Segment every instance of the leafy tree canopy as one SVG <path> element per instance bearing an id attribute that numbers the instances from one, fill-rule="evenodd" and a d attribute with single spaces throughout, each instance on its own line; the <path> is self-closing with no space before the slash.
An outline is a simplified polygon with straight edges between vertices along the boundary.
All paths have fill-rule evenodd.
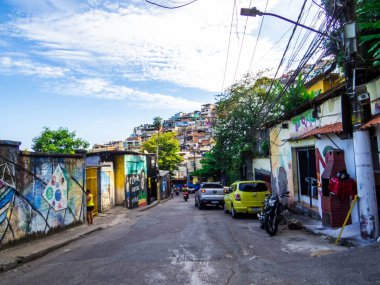
<path id="1" fill-rule="evenodd" d="M 182 156 L 178 154 L 180 150 L 180 144 L 174 133 L 170 132 L 166 132 L 162 134 L 155 134 L 149 139 L 143 143 L 142 147 L 142 151 L 146 151 L 149 153 L 156 153 L 157 149 L 157 142 L 158 144 L 158 161 L 159 169 L 168 170 L 172 174 L 174 170 L 176 170 L 180 162 L 184 161 L 183 160 Z"/>
<path id="2" fill-rule="evenodd" d="M 57 130 L 51 130 L 45 126 L 44 129 L 39 136 L 35 137 L 33 141 L 32 149 L 37 152 L 56 153 L 63 153 L 74 154 L 76 150 L 82 149 L 86 149 L 90 146 L 88 142 L 80 138 L 76 138 L 76 132 L 71 132 L 66 128 L 60 128 Z"/>

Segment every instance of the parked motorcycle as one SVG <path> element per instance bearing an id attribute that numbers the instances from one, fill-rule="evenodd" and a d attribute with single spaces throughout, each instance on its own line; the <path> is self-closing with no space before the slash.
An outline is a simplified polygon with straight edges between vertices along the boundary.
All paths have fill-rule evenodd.
<path id="1" fill-rule="evenodd" d="M 262 212 L 258 214 L 258 218 L 260 222 L 260 228 L 266 230 L 269 235 L 274 236 L 277 232 L 279 223 L 285 218 L 282 214 L 283 207 L 282 203 L 280 199 L 290 196 L 288 191 L 278 196 L 277 194 L 271 195 L 269 193 L 264 201 L 264 207 Z"/>

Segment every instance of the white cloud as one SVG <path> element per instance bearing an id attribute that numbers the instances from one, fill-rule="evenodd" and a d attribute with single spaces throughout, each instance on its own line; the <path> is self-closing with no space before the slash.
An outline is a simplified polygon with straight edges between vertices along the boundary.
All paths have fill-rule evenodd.
<path id="1" fill-rule="evenodd" d="M 69 13 L 62 14 L 63 6 L 58 6 L 55 14 L 50 7 L 47 13 L 31 18 L 19 19 L 7 24 L 9 34 L 28 40 L 31 44 L 31 53 L 77 71 L 96 73 L 97 77 L 109 78 L 111 72 L 113 77 L 122 77 L 135 81 L 161 80 L 188 87 L 194 87 L 213 92 L 221 91 L 224 74 L 231 20 L 233 1 L 220 1 L 216 0 L 198 1 L 181 9 L 169 10 L 156 7 L 141 1 L 118 2 L 114 1 L 88 1 L 91 9 L 84 10 L 83 6 L 75 10 L 71 0 Z M 240 7 L 248 7 L 249 2 L 240 0 L 234 13 L 235 17 L 231 40 L 225 86 L 232 83 L 236 71 L 236 80 L 247 72 L 256 40 L 258 28 L 261 18 L 249 18 L 246 30 L 243 47 L 238 68 L 236 68 L 237 60 L 243 36 L 243 32 L 247 18 L 239 15 Z M 275 46 L 269 55 L 262 59 L 277 38 L 273 38 L 274 34 L 280 36 L 290 25 L 285 22 L 280 23 L 270 34 L 262 34 L 256 52 L 252 70 L 254 72 L 264 68 L 277 66 L 283 50 L 283 46 Z M 269 1 L 268 11 L 282 13 L 285 9 L 289 18 L 299 13 L 299 3 L 290 5 L 287 1 Z M 255 1 L 255 5 L 263 11 L 266 1 Z M 45 6 L 51 1 L 44 0 Z"/>
<path id="2" fill-rule="evenodd" d="M 131 105 L 141 108 L 148 109 L 158 109 L 162 108 L 169 109 L 178 110 L 179 106 L 183 111 L 191 111 L 199 108 L 204 102 L 195 101 L 173 96 L 166 95 L 155 93 L 142 92 L 138 90 L 124 86 L 113 84 L 110 82 L 100 78 L 86 78 L 84 79 L 74 79 L 70 82 L 65 84 L 61 84 L 55 87 L 58 93 L 64 95 L 93 97 L 114 100 L 124 100 Z"/>
<path id="3" fill-rule="evenodd" d="M 183 86 L 196 87 L 213 92 L 220 91 L 226 57 L 232 7 L 232 1 L 200 1 L 181 9 L 167 10 L 148 5 L 122 7 L 116 4 L 107 4 L 107 10 L 98 9 L 94 8 L 81 13 L 74 13 L 63 17 L 59 14 L 50 14 L 29 19 L 21 19 L 12 23 L 13 31 L 17 31 L 16 35 L 26 38 L 39 46 L 38 53 L 51 59 L 59 61 L 77 61 L 83 64 L 106 66 L 112 66 L 113 70 L 117 69 L 121 74 L 132 80 L 146 80 L 155 79 L 169 81 Z M 245 18 L 238 16 L 238 25 L 239 39 L 234 32 L 230 49 L 230 72 L 227 74 L 230 82 L 234 72 L 234 67 L 240 44 Z M 259 19 L 252 19 L 248 22 L 245 40 L 245 46 L 253 47 L 255 39 L 254 29 L 258 26 Z M 241 67 L 238 71 L 239 76 L 248 70 L 247 58 L 251 55 L 252 49 L 245 48 L 242 53 Z M 270 48 L 270 42 L 263 40 L 259 46 L 258 54 Z M 237 9 L 247 5 L 246 1 L 240 1 Z"/>
<path id="4" fill-rule="evenodd" d="M 25 59 L 15 60 L 10 57 L 0 57 L 0 73 L 5 74 L 11 74 L 15 72 L 19 73 L 23 75 L 33 75 L 38 77 L 47 78 L 58 78 L 63 77 L 68 70 L 64 68 L 58 67 L 54 67 L 47 65 L 41 64 L 37 64 L 32 61 Z"/>

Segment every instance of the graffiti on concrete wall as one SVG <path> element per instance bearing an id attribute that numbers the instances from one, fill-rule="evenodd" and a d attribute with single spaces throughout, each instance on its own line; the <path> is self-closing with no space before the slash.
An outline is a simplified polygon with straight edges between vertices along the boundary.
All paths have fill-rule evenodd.
<path id="1" fill-rule="evenodd" d="M 83 182 L 84 174 L 84 164 L 83 160 L 69 158 L 71 159 L 28 156 L 21 156 L 16 168 L 14 163 L 5 163 L 0 157 L 0 246 L 12 241 L 18 240 L 32 234 L 44 234 L 48 232 L 52 229 L 66 226 L 76 222 L 83 222 L 84 200 Z"/>
<path id="2" fill-rule="evenodd" d="M 315 128 L 316 126 L 316 118 L 313 118 L 312 111 L 313 110 L 308 110 L 302 114 L 291 119 L 292 127 L 292 131 L 291 136 L 298 136 L 303 134 Z"/>
<path id="3" fill-rule="evenodd" d="M 147 177 L 146 175 L 147 171 L 146 156 L 140 155 L 125 155 L 125 180 L 126 200 L 128 208 L 135 208 L 147 205 L 147 198 L 146 181 Z"/>

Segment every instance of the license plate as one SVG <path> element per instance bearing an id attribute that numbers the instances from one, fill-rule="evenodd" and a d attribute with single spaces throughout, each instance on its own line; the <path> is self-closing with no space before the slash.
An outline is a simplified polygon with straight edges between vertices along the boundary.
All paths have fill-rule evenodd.
<path id="1" fill-rule="evenodd" d="M 261 207 L 255 207 L 251 208 L 252 210 L 253 211 L 261 211 Z"/>
<path id="2" fill-rule="evenodd" d="M 210 203 L 215 204 L 220 203 L 216 201 L 213 201 Z"/>

